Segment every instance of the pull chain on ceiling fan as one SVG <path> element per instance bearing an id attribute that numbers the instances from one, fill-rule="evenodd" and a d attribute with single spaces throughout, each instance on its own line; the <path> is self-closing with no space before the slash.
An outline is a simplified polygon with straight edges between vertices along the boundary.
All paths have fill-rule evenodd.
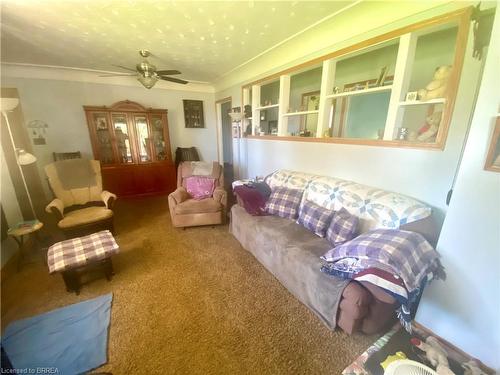
<path id="1" fill-rule="evenodd" d="M 181 74 L 181 72 L 177 70 L 157 70 L 156 66 L 150 63 L 147 59 L 151 54 L 148 50 L 140 50 L 139 54 L 145 59 L 136 65 L 135 69 L 126 67 L 121 65 L 112 65 L 132 72 L 134 73 L 112 74 L 101 75 L 101 77 L 122 76 L 132 76 L 137 75 L 137 79 L 148 89 L 152 88 L 159 79 L 181 84 L 187 84 L 188 82 L 184 80 L 171 77 L 168 76 L 172 75 Z"/>

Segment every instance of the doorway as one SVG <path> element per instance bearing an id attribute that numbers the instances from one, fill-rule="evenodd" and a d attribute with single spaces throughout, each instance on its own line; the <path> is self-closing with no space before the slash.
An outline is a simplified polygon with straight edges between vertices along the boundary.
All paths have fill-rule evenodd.
<path id="1" fill-rule="evenodd" d="M 232 105 L 231 98 L 226 98 L 216 102 L 217 112 L 217 118 L 220 131 L 218 135 L 219 145 L 219 160 L 224 168 L 224 174 L 225 188 L 228 193 L 228 198 L 232 197 L 231 191 L 232 189 L 232 183 L 234 180 L 234 171 L 233 148 L 232 125 L 231 118 L 228 113 L 231 112 L 231 107 Z"/>
<path id="2" fill-rule="evenodd" d="M 221 113 L 222 145 L 223 163 L 231 166 L 233 165 L 232 144 L 232 127 L 231 118 L 228 113 L 231 111 L 231 102 L 225 102 L 221 104 Z"/>

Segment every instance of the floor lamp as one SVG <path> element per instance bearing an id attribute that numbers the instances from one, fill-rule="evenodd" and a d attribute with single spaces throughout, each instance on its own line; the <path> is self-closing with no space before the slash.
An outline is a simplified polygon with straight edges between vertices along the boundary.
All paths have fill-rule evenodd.
<path id="1" fill-rule="evenodd" d="M 15 150 L 17 163 L 27 195 L 34 218 L 37 220 L 37 216 L 34 207 L 31 197 L 24 174 L 21 166 L 33 164 L 37 161 L 36 157 L 22 149 L 16 148 L 13 136 L 11 130 L 7 112 L 13 111 L 17 107 L 19 103 L 19 98 L 0 98 L 0 108 L 5 120 L 9 134 L 12 147 Z"/>

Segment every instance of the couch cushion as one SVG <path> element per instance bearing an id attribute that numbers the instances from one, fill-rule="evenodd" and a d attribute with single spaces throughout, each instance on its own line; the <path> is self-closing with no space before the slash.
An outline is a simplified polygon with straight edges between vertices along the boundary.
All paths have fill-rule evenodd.
<path id="1" fill-rule="evenodd" d="M 360 234 L 375 228 L 398 228 L 403 225 L 429 217 L 431 213 L 430 207 L 410 197 L 400 194 L 375 188 L 349 181 L 336 178 L 286 170 L 279 170 L 266 177 L 266 181 L 273 189 L 277 187 L 285 187 L 297 189 L 304 189 L 302 200 L 310 200 L 323 207 L 336 211 L 344 208 L 360 219 Z"/>
<path id="2" fill-rule="evenodd" d="M 279 170 L 266 177 L 265 182 L 273 189 L 277 187 L 286 187 L 292 189 L 304 190 L 310 181 L 316 176 L 311 174 L 300 172 L 284 170 Z"/>
<path id="3" fill-rule="evenodd" d="M 336 326 L 336 316 L 338 304 L 342 293 L 349 281 L 331 277 L 321 272 L 321 261 L 320 257 L 330 246 L 326 240 L 315 235 L 294 221 L 274 216 L 251 216 L 240 205 L 234 205 L 231 210 L 231 231 L 245 249 L 249 251 L 292 293 L 302 302 L 310 308 L 326 325 L 332 329 Z"/>
<path id="4" fill-rule="evenodd" d="M 337 211 L 344 208 L 352 214 L 360 218 L 360 228 L 362 233 L 372 229 L 381 228 L 398 228 L 402 225 L 425 218 L 431 215 L 431 208 L 428 206 L 412 198 L 397 193 L 391 192 L 352 182 L 331 177 L 320 176 L 316 176 L 308 185 L 304 193 L 304 199 L 309 199 L 322 206 Z"/>
<path id="5" fill-rule="evenodd" d="M 207 198 L 201 200 L 189 199 L 175 206 L 174 210 L 176 215 L 177 214 L 181 215 L 186 214 L 191 214 L 212 213 L 217 212 L 222 210 L 222 205 L 218 202 L 211 198 Z"/>
<path id="6" fill-rule="evenodd" d="M 58 226 L 61 228 L 69 228 L 77 226 L 96 222 L 104 220 L 113 216 L 113 211 L 106 208 L 102 206 L 98 206 L 94 207 L 89 207 L 69 212 L 65 214 L 63 219 L 59 221 Z"/>

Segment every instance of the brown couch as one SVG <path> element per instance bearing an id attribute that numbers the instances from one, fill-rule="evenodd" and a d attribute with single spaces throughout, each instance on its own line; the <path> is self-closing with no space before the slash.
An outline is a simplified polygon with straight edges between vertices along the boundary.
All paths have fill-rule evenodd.
<path id="1" fill-rule="evenodd" d="M 325 238 L 321 238 L 294 221 L 274 216 L 251 216 L 241 205 L 234 205 L 231 210 L 231 221 L 230 230 L 237 240 L 297 298 L 322 320 L 331 330 L 338 326 L 349 334 L 359 331 L 368 334 L 382 331 L 395 317 L 396 300 L 377 286 L 365 282 L 361 283 L 330 276 L 320 271 L 322 263 L 320 256 L 332 247 Z M 431 212 L 429 207 L 409 197 L 334 178 L 290 171 L 280 170 L 267 177 L 266 182 L 272 187 L 281 186 L 304 190 L 303 199 L 312 200 L 328 209 L 337 210 L 343 207 L 360 219 L 360 233 L 379 227 L 399 227 L 405 230 L 409 223 L 414 225 L 413 230 L 418 231 L 416 224 L 430 218 Z"/>
<path id="2" fill-rule="evenodd" d="M 179 164 L 177 180 L 177 189 L 168 196 L 169 207 L 172 223 L 174 227 L 185 227 L 207 225 L 224 224 L 227 210 L 227 194 L 223 187 L 224 183 L 223 167 L 216 162 L 213 162 L 211 177 L 215 179 L 215 189 L 212 197 L 199 200 L 192 199 L 186 189 L 186 178 L 194 175 L 192 162 L 183 162 Z"/>

